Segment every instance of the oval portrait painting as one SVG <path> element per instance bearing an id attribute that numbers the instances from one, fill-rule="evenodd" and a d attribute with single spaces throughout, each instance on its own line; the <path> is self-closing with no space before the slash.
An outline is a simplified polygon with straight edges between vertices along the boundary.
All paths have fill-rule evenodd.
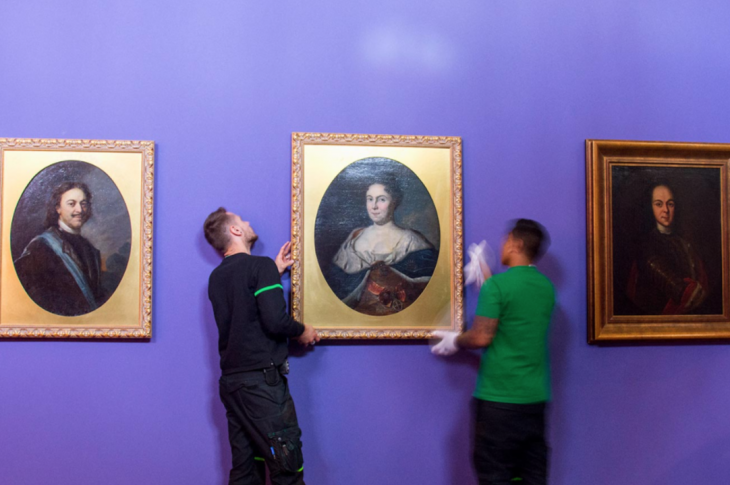
<path id="1" fill-rule="evenodd" d="M 426 187 L 414 172 L 404 165 L 390 158 L 372 157 L 354 162 L 341 171 L 328 187 L 319 206 L 315 223 L 315 249 L 320 268 L 330 288 L 342 302 L 360 313 L 376 316 L 387 316 L 401 311 L 413 304 L 420 296 L 430 281 L 438 260 L 440 241 L 440 229 L 436 207 Z"/>
<path id="2" fill-rule="evenodd" d="M 126 270 L 131 250 L 131 225 L 128 209 L 119 190 L 113 181 L 103 170 L 86 162 L 70 160 L 58 162 L 43 169 L 28 184 L 18 202 L 12 220 L 10 238 L 11 252 L 18 277 L 25 291 L 36 304 L 49 312 L 64 316 L 77 316 L 89 313 L 101 307 L 115 292 Z"/>

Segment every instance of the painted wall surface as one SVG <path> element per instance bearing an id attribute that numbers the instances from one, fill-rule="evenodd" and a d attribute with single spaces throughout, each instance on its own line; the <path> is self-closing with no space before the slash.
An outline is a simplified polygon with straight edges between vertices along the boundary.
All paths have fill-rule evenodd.
<path id="1" fill-rule="evenodd" d="M 154 337 L 150 343 L 22 341 L 0 341 L 0 482 L 4 484 L 224 484 L 229 461 L 224 412 L 217 396 L 216 332 L 206 295 L 207 276 L 219 260 L 201 236 L 204 217 L 220 205 L 244 214 L 262 237 L 255 253 L 273 255 L 289 235 L 291 131 L 463 136 L 466 240 L 499 243 L 507 219 L 533 217 L 548 226 L 554 243 L 540 267 L 554 281 L 560 295 L 551 338 L 554 400 L 551 410 L 552 484 L 658 484 L 725 483 L 730 469 L 730 354 L 725 345 L 654 345 L 599 348 L 586 345 L 584 138 L 716 142 L 730 142 L 730 28 L 730 3 L 724 0 L 587 1 L 583 0 L 320 1 L 263 0 L 175 1 L 3 0 L 0 7 L 0 137 L 150 139 L 157 143 L 154 282 Z M 293 357 L 291 385 L 304 431 L 307 483 L 323 485 L 475 484 L 469 457 L 469 402 L 478 363 L 476 352 L 446 360 L 433 357 L 426 344 L 336 344 L 321 345 Z M 467 290 L 468 314 L 473 314 L 477 292 Z"/>

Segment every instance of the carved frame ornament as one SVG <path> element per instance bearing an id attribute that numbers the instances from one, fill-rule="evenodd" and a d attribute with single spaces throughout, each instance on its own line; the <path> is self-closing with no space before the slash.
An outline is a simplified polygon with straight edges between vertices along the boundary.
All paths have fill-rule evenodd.
<path id="1" fill-rule="evenodd" d="M 291 303 L 293 317 L 317 327 L 321 337 L 328 339 L 428 339 L 434 330 L 462 330 L 464 317 L 463 278 L 462 148 L 460 137 L 411 136 L 317 133 L 292 133 L 292 254 L 294 261 L 291 271 Z M 437 208 L 440 232 L 440 247 L 437 266 L 425 290 L 412 305 L 399 313 L 383 316 L 364 315 L 347 306 L 337 298 L 326 282 L 316 255 L 314 244 L 315 221 L 325 193 L 338 175 L 353 163 L 370 157 L 388 158 L 407 165 L 424 184 Z"/>
<path id="2" fill-rule="evenodd" d="M 153 201 L 154 197 L 154 141 L 87 140 L 77 139 L 26 139 L 0 138 L 0 181 L 2 201 L 0 243 L 2 263 L 0 267 L 0 338 L 33 339 L 150 339 L 152 334 Z M 116 287 L 110 290 L 97 308 L 82 314 L 64 314 L 48 310 L 29 296 L 15 268 L 11 245 L 11 225 L 21 201 L 34 180 L 41 179 L 43 172 L 58 174 L 63 171 L 52 172 L 54 166 L 60 167 L 64 162 L 87 168 L 88 177 L 107 178 L 107 186 L 116 187 L 116 206 L 126 209 L 130 225 L 124 240 L 114 240 L 110 243 L 126 248 L 111 255 L 127 254 L 124 268 L 117 271 Z M 91 182 L 87 183 L 93 195 L 94 213 L 96 240 L 113 238 L 104 231 L 116 232 L 118 227 L 128 227 L 102 220 L 110 195 L 98 188 L 95 194 Z M 61 174 L 47 182 L 43 188 L 69 179 Z M 101 275 L 107 274 L 109 259 L 104 260 L 105 252 L 100 250 L 102 257 Z M 81 236 L 88 236 L 87 229 L 88 223 L 82 229 Z M 89 238 L 93 246 L 98 243 Z"/>

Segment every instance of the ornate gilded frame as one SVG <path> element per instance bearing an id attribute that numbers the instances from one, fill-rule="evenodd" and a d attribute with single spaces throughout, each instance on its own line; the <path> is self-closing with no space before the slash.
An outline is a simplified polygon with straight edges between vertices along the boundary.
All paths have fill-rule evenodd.
<path id="1" fill-rule="evenodd" d="M 294 261 L 291 274 L 292 288 L 291 306 L 294 317 L 315 326 L 323 338 L 334 339 L 423 339 L 431 337 L 433 330 L 460 330 L 463 326 L 463 259 L 462 158 L 461 139 L 456 137 L 402 136 L 318 133 L 292 133 L 292 253 Z M 411 307 L 396 315 L 374 317 L 356 312 L 342 303 L 326 286 L 314 252 L 313 221 L 324 191 L 339 171 L 354 161 L 373 156 L 390 158 L 405 163 L 399 156 L 414 160 L 409 166 L 419 178 L 439 179 L 439 184 L 424 182 L 437 206 L 441 235 L 441 247 L 438 264 L 428 287 L 440 288 L 444 303 L 437 307 L 426 305 L 427 301 L 421 296 Z M 321 305 L 329 300 L 329 310 Z"/>
<path id="2" fill-rule="evenodd" d="M 730 174 L 730 144 L 672 143 L 628 141 L 586 140 L 587 228 L 588 342 L 592 344 L 627 341 L 718 339 L 730 339 L 730 284 L 729 231 L 730 197 L 728 191 L 728 178 Z M 615 262 L 614 257 L 624 249 L 614 247 L 617 241 L 614 231 L 626 231 L 619 219 L 626 218 L 627 211 L 621 212 L 621 201 L 616 198 L 628 193 L 619 175 L 628 173 L 626 181 L 636 173 L 661 174 L 662 170 L 673 173 L 682 190 L 707 207 L 712 207 L 714 233 L 719 239 L 714 243 L 715 254 L 721 256 L 711 261 L 721 285 L 714 285 L 716 310 L 699 314 L 662 314 L 638 311 L 634 314 L 626 311 L 620 302 L 630 286 L 620 278 L 619 265 L 626 266 L 620 258 Z M 709 174 L 708 180 L 715 180 L 712 192 L 697 191 L 688 185 L 690 171 Z M 648 182 L 641 182 L 645 188 L 653 185 Z M 701 211 L 697 211 L 691 215 L 696 219 Z"/>
<path id="3" fill-rule="evenodd" d="M 149 339 L 152 335 L 152 276 L 154 165 L 154 141 L 81 140 L 75 139 L 22 139 L 0 138 L 0 185 L 2 189 L 2 202 L 0 236 L 0 338 L 99 339 Z M 43 170 L 59 161 L 76 160 L 93 165 L 107 174 L 118 188 L 127 208 L 131 224 L 131 248 L 126 269 L 111 297 L 97 309 L 86 314 L 77 316 L 64 316 L 48 312 L 39 306 L 27 295 L 16 273 L 10 250 L 10 225 L 21 195 L 30 181 Z"/>

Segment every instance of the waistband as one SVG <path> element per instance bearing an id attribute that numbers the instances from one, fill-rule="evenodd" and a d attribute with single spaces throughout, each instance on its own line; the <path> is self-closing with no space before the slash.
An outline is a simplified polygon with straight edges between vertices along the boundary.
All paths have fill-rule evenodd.
<path id="1" fill-rule="evenodd" d="M 273 363 L 265 367 L 247 370 L 239 370 L 235 369 L 227 371 L 222 372 L 222 377 L 233 376 L 256 375 L 263 373 L 265 373 L 274 369 L 278 369 L 281 374 L 285 375 L 289 373 L 289 362 L 286 358 L 283 363 L 277 366 Z"/>
<path id="2" fill-rule="evenodd" d="M 525 413 L 541 413 L 545 411 L 548 402 L 541 402 L 524 404 L 508 403 L 484 400 L 478 398 L 474 398 L 478 405 L 484 407 L 515 411 Z"/>

